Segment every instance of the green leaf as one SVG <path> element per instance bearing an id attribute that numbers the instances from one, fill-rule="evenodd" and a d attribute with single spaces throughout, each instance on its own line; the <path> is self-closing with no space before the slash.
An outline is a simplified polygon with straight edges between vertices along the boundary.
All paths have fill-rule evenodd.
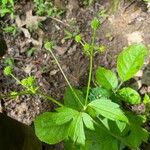
<path id="1" fill-rule="evenodd" d="M 55 144 L 65 139 L 69 139 L 69 138 L 75 143 L 84 145 L 85 143 L 85 142 L 84 124 L 89 129 L 94 130 L 93 119 L 87 114 L 83 112 L 79 112 L 73 109 L 65 107 L 61 107 L 56 110 L 56 112 L 50 113 L 52 112 L 48 112 L 43 114 L 36 118 L 34 122 L 35 126 L 35 129 L 37 137 L 42 141 L 49 144 Z"/>
<path id="2" fill-rule="evenodd" d="M 150 98 L 146 93 L 144 96 L 143 102 L 145 105 L 150 104 Z"/>
<path id="3" fill-rule="evenodd" d="M 126 81 L 133 77 L 137 72 L 143 65 L 145 56 L 147 55 L 148 51 L 147 47 L 145 45 L 141 44 L 135 44 L 131 45 L 124 49 L 119 55 L 117 61 L 117 70 L 120 77 L 122 81 Z"/>
<path id="4" fill-rule="evenodd" d="M 4 8 L 0 10 L 0 14 L 2 18 L 3 17 L 6 15 L 4 14 L 11 13 L 11 10 L 6 8 Z"/>
<path id="5" fill-rule="evenodd" d="M 67 88 L 66 89 L 64 96 L 64 105 L 68 107 L 70 107 L 77 110 L 81 110 L 82 108 L 81 104 L 79 103 L 77 99 L 72 92 L 72 91 L 69 87 Z M 79 90 L 74 88 L 74 90 L 83 104 L 84 104 L 85 100 L 84 96 L 82 92 L 82 91 Z"/>
<path id="6" fill-rule="evenodd" d="M 110 89 L 108 90 L 113 89 L 114 89 L 118 86 L 118 82 L 117 77 L 115 74 L 116 73 L 114 73 L 110 70 L 108 70 L 102 67 L 99 67 L 96 71 L 96 81 L 97 81 L 99 85 L 101 85 L 107 89 Z"/>
<path id="7" fill-rule="evenodd" d="M 89 95 L 89 99 L 90 101 L 101 98 L 102 97 L 110 98 L 111 94 L 111 92 L 101 87 L 95 87 L 97 88 L 92 88 L 90 91 Z"/>
<path id="8" fill-rule="evenodd" d="M 121 132 L 125 129 L 126 125 L 126 123 L 120 121 L 116 121 L 116 124 L 118 128 Z"/>
<path id="9" fill-rule="evenodd" d="M 123 132 L 124 128 L 125 130 L 126 124 L 127 123 L 120 121 L 116 120 L 118 121 L 112 121 L 106 118 L 101 118 L 103 119 L 99 118 L 99 119 L 108 130 L 111 130 L 113 127 L 113 130 L 112 131 L 117 134 L 120 134 L 118 133 Z"/>
<path id="10" fill-rule="evenodd" d="M 72 141 L 82 145 L 86 144 L 85 143 L 85 136 L 83 122 L 82 117 L 82 113 L 77 113 L 79 114 L 75 117 L 74 118 L 70 125 L 68 136 L 72 139 Z"/>
<path id="11" fill-rule="evenodd" d="M 54 116 L 53 120 L 57 125 L 61 125 L 70 121 L 76 116 L 77 116 L 79 112 L 73 109 L 66 107 L 62 107 L 57 109 L 56 108 L 57 113 L 55 113 L 55 118 Z"/>
<path id="12" fill-rule="evenodd" d="M 5 5 L 8 3 L 8 0 L 2 0 L 2 4 Z"/>
<path id="13" fill-rule="evenodd" d="M 118 92 L 118 94 L 121 98 L 121 100 L 126 102 L 130 104 L 134 104 L 132 105 L 141 103 L 141 98 L 138 92 L 129 87 L 127 87 L 120 89 Z"/>
<path id="14" fill-rule="evenodd" d="M 92 108 L 98 115 L 102 115 L 102 116 L 114 121 L 120 120 L 121 121 L 128 122 L 128 120 L 126 116 L 125 116 L 123 112 L 120 108 L 118 104 L 111 102 L 111 100 L 107 99 L 102 97 L 102 98 L 95 100 L 90 103 L 89 103 L 88 107 Z"/>
<path id="15" fill-rule="evenodd" d="M 69 136 L 74 143 L 84 145 L 85 143 L 85 139 L 84 124 L 88 129 L 93 130 L 94 130 L 93 119 L 86 113 L 82 112 L 78 112 L 73 118 L 73 119 L 70 124 L 68 138 Z"/>
<path id="16" fill-rule="evenodd" d="M 87 128 L 91 130 L 94 130 L 93 120 L 88 114 L 83 112 L 82 114 L 83 120 L 84 123 Z"/>
<path id="17" fill-rule="evenodd" d="M 6 26 L 8 27 L 3 28 L 4 32 L 8 33 L 12 33 L 17 29 L 13 26 Z"/>
<path id="18" fill-rule="evenodd" d="M 149 135 L 148 131 L 147 131 L 143 128 L 141 127 L 142 123 L 142 120 L 140 116 L 136 116 L 133 114 L 128 112 L 127 115 L 129 119 L 130 125 L 129 123 L 130 132 L 129 132 L 130 134 L 126 137 L 125 138 L 126 140 L 132 147 L 139 148 L 139 147 L 143 142 L 147 142 Z"/>
<path id="19" fill-rule="evenodd" d="M 116 139 L 110 134 L 108 132 L 97 126 L 95 126 L 95 131 L 87 131 L 86 134 L 87 139 L 85 145 L 81 150 L 94 150 L 92 149 L 97 150 L 119 150 L 118 145 L 118 140 Z"/>
<path id="20" fill-rule="evenodd" d="M 42 141 L 48 144 L 55 144 L 60 142 L 66 138 L 67 138 L 69 129 L 69 123 L 66 123 L 61 125 L 57 125 L 54 120 L 56 114 L 55 113 L 47 112 L 43 114 L 36 118 L 34 122 L 35 128 L 35 132 L 38 138 Z"/>

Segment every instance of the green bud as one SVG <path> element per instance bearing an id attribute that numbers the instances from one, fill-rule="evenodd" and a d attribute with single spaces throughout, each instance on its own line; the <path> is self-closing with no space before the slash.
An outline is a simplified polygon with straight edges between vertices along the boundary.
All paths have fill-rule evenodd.
<path id="1" fill-rule="evenodd" d="M 21 84 L 26 87 L 28 86 L 28 81 L 26 77 L 25 79 L 23 79 L 21 80 Z"/>
<path id="2" fill-rule="evenodd" d="M 35 83 L 35 78 L 33 76 L 29 76 L 27 79 L 27 81 L 29 86 L 33 86 Z"/>
<path id="3" fill-rule="evenodd" d="M 104 45 L 100 45 L 99 50 L 99 52 L 105 52 L 106 50 L 106 46 Z"/>
<path id="4" fill-rule="evenodd" d="M 85 43 L 83 47 L 84 51 L 86 54 L 90 55 L 90 45 L 87 43 Z"/>
<path id="5" fill-rule="evenodd" d="M 91 28 L 95 30 L 97 30 L 98 29 L 100 25 L 100 21 L 96 18 L 94 18 L 91 23 Z"/>
<path id="6" fill-rule="evenodd" d="M 81 42 L 82 38 L 80 34 L 75 36 L 75 40 L 77 43 Z"/>
<path id="7" fill-rule="evenodd" d="M 47 50 L 49 50 L 53 48 L 54 44 L 52 41 L 51 42 L 47 42 L 44 44 L 44 48 Z"/>
<path id="8" fill-rule="evenodd" d="M 8 76 L 11 75 L 13 70 L 12 71 L 12 67 L 8 66 L 6 67 L 5 67 L 4 71 L 4 75 Z"/>

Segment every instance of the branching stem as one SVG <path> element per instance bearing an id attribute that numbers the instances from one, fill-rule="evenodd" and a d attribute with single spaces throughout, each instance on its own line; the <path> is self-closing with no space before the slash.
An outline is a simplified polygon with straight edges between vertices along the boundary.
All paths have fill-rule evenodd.
<path id="1" fill-rule="evenodd" d="M 31 92 L 30 88 L 25 87 L 18 78 L 17 78 L 12 74 L 10 75 L 20 84 L 28 90 L 29 91 L 25 91 L 21 92 L 15 94 L 17 95 L 10 95 L 4 96 L 0 96 L 0 99 L 5 98 L 19 96 L 30 94 L 31 95 L 36 94 L 51 101 L 61 107 L 65 106 L 59 102 L 57 102 L 59 101 L 46 94 L 44 94 L 40 92 L 37 91 L 36 93 L 32 93 L 32 90 Z"/>
<path id="2" fill-rule="evenodd" d="M 73 88 L 66 76 L 61 66 L 60 65 L 60 64 L 57 59 L 55 55 L 54 54 L 50 48 L 49 51 L 54 59 L 63 76 L 67 83 L 72 92 L 76 98 L 76 100 L 80 103 L 83 108 L 84 106 L 79 98 Z"/>
<path id="3" fill-rule="evenodd" d="M 38 95 L 51 101 L 61 107 L 65 106 L 62 104 L 57 100 L 46 94 L 45 94 L 38 92 L 37 93 Z"/>
<path id="4" fill-rule="evenodd" d="M 85 103 L 85 107 L 87 105 L 89 92 L 90 88 L 91 80 L 92 80 L 92 76 L 93 62 L 93 57 L 94 45 L 96 34 L 96 30 L 93 30 L 93 34 L 92 38 L 91 47 L 90 59 L 90 63 L 89 74 L 87 88 L 86 96 Z"/>

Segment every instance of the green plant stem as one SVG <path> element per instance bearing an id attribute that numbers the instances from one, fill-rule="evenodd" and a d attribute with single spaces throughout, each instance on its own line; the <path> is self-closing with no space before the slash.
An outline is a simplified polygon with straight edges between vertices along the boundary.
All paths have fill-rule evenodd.
<path id="1" fill-rule="evenodd" d="M 23 92 L 19 92 L 13 95 L 9 94 L 10 95 L 0 96 L 0 99 L 13 98 L 18 96 L 29 95 L 33 95 L 35 94 L 29 91 L 21 91 Z M 57 101 L 59 100 L 57 100 L 46 94 L 45 94 L 38 92 L 36 94 L 51 101 L 61 107 L 65 106 L 59 102 Z"/>
<path id="2" fill-rule="evenodd" d="M 72 92 L 78 101 L 81 105 L 83 108 L 84 106 L 80 100 L 76 93 L 73 89 L 73 88 L 70 83 L 62 69 L 57 59 L 51 49 L 49 49 L 50 52 L 56 63 L 60 70 L 66 81 Z"/>
<path id="3" fill-rule="evenodd" d="M 61 103 L 57 101 L 59 100 L 57 100 L 46 94 L 45 94 L 38 92 L 36 94 L 51 101 L 61 107 L 65 106 Z"/>
<path id="4" fill-rule="evenodd" d="M 91 82 L 92 78 L 92 74 L 93 64 L 93 55 L 94 45 L 96 34 L 96 30 L 94 30 L 93 33 L 91 45 L 91 49 L 90 58 L 90 63 L 89 74 L 87 88 L 86 97 L 85 102 L 85 106 L 87 106 L 88 98 L 90 87 Z"/>
<path id="5" fill-rule="evenodd" d="M 30 95 L 34 94 L 28 91 L 21 91 L 23 92 L 19 92 L 13 95 L 9 94 L 4 96 L 0 96 L 0 99 L 13 98 L 14 97 L 26 95 Z"/>
<path id="6" fill-rule="evenodd" d="M 63 104 L 62 104 L 50 96 L 49 95 L 38 92 L 34 93 L 49 100 L 61 107 L 63 107 Z M 24 87 L 28 89 L 26 90 L 28 90 L 32 92 L 24 93 L 22 91 L 22 95 L 21 93 L 17 93 L 16 96 L 19 96 L 29 94 L 35 94 L 31 91 L 32 90 L 28 88 L 23 85 L 22 84 L 20 80 L 16 78 L 13 74 L 10 75 L 20 84 Z M 12 98 L 12 95 L 8 96 L 10 97 L 11 96 Z M 15 96 L 14 94 L 13 97 Z M 1 98 L 1 97 L 0 96 L 0 98 Z M 7 97 L 6 96 L 6 98 L 7 98 Z"/>
<path id="7" fill-rule="evenodd" d="M 24 87 L 24 85 L 22 85 L 21 81 L 12 74 L 10 74 L 12 78 L 13 78 L 20 84 Z"/>
<path id="8" fill-rule="evenodd" d="M 116 89 L 115 91 L 114 89 L 114 93 L 115 93 L 119 90 L 123 83 L 122 81 L 121 81 L 117 88 Z"/>

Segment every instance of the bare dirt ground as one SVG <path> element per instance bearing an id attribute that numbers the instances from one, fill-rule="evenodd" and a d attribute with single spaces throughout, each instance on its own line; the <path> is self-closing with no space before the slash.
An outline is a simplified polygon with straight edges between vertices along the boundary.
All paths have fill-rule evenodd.
<path id="1" fill-rule="evenodd" d="M 74 42 L 74 40 L 65 40 L 63 39 L 65 35 L 64 30 L 65 28 L 71 32 L 77 32 L 77 27 L 87 42 L 91 38 L 90 21 L 96 16 L 101 18 L 100 14 L 101 10 L 109 8 L 111 3 L 110 1 L 101 2 L 97 1 L 92 6 L 86 6 L 76 0 L 63 1 L 55 0 L 56 7 L 62 7 L 66 9 L 66 12 L 63 17 L 58 19 L 54 18 L 46 18 L 42 17 L 40 18 L 34 15 L 32 17 L 32 3 L 29 1 L 23 1 L 16 7 L 19 18 L 22 14 L 25 21 L 21 24 L 20 18 L 14 22 L 9 24 L 16 24 L 21 29 L 19 34 L 14 37 L 8 34 L 4 35 L 6 41 L 8 46 L 8 51 L 4 58 L 1 60 L 0 71 L 0 93 L 5 94 L 13 90 L 17 91 L 22 88 L 13 79 L 3 76 L 2 71 L 5 65 L 5 61 L 8 57 L 14 59 L 14 68 L 16 76 L 21 79 L 29 75 L 34 75 L 43 91 L 44 91 L 63 102 L 63 95 L 65 88 L 67 85 L 64 79 L 49 53 L 44 50 L 43 43 L 45 39 L 50 39 L 56 41 L 55 53 L 59 60 L 64 71 L 72 84 L 76 87 L 85 86 L 87 80 L 88 62 L 88 58 L 83 55 L 81 47 Z M 95 68 L 99 65 L 115 69 L 117 55 L 126 45 L 133 43 L 145 43 L 150 49 L 150 13 L 147 12 L 146 7 L 143 3 L 137 2 L 132 3 L 127 2 L 121 4 L 115 14 L 110 14 L 107 16 L 102 18 L 102 24 L 97 34 L 97 42 L 106 46 L 107 50 L 103 53 L 96 54 L 95 59 Z M 22 97 L 18 97 L 17 100 L 13 100 L 9 99 L 1 101 L 0 110 L 6 114 L 26 124 L 30 125 L 37 115 L 43 112 L 52 110 L 55 106 L 48 101 L 36 96 L 24 96 Z M 136 87 L 140 90 L 142 94 L 146 92 L 150 92 L 150 65 L 147 65 L 150 59 L 148 57 L 145 62 L 145 66 L 142 71 L 142 74 L 138 73 L 135 79 L 136 83 Z M 27 26 L 29 23 L 28 18 L 42 21 L 42 27 L 33 32 L 28 32 Z M 27 53 L 28 49 L 34 45 L 36 48 L 32 56 L 28 57 Z M 72 26 L 70 22 L 75 22 Z"/>

